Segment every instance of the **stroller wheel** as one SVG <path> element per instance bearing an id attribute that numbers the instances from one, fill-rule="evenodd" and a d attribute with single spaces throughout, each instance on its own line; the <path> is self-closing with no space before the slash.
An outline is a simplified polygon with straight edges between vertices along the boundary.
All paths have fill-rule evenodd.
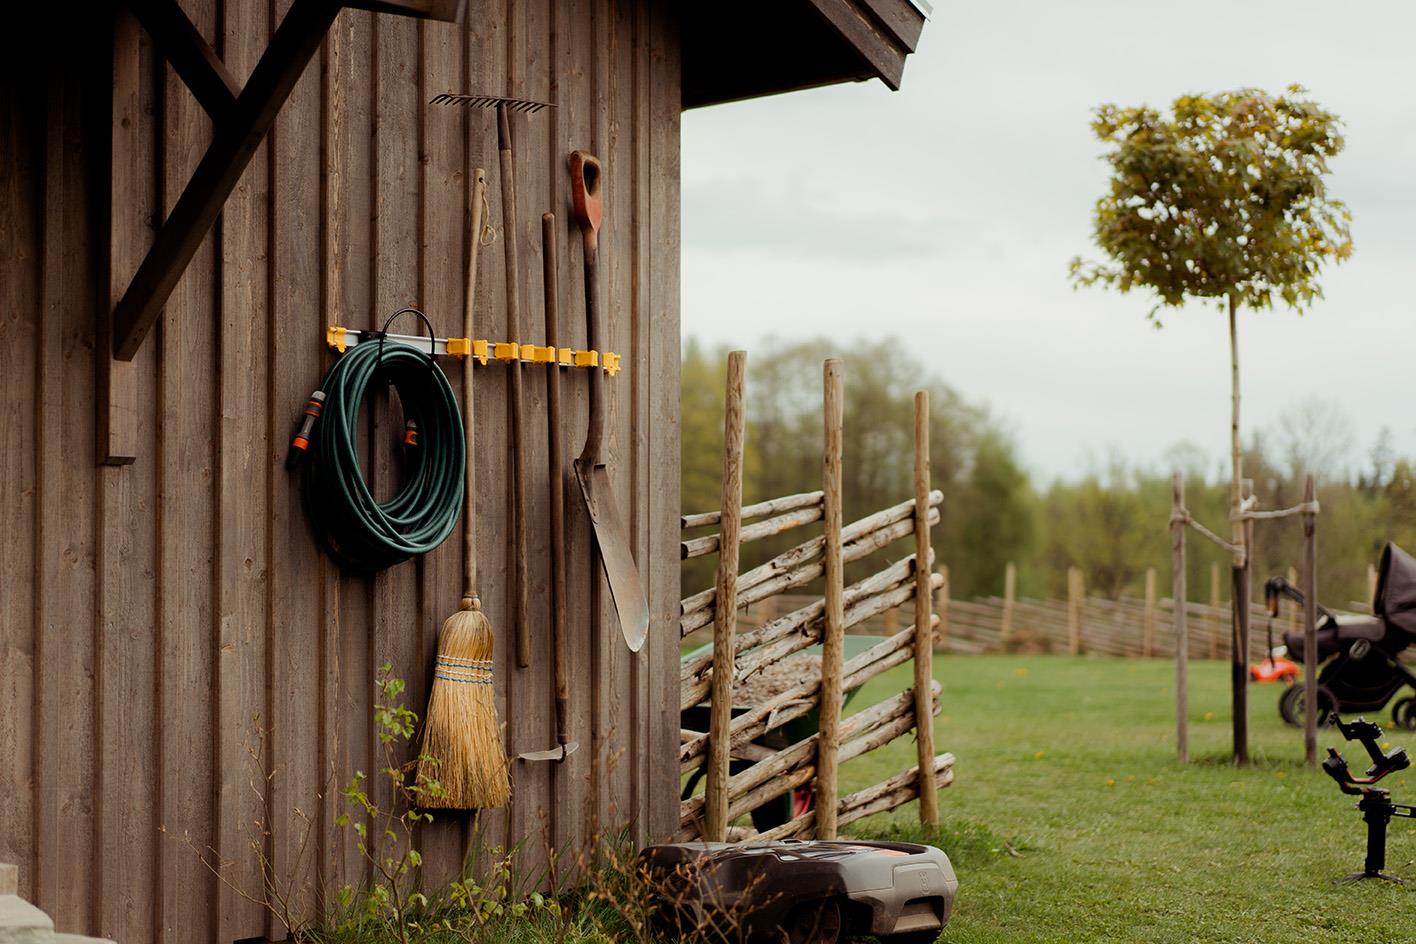
<path id="1" fill-rule="evenodd" d="M 1416 698 L 1410 697 L 1401 698 L 1393 705 L 1392 714 L 1394 723 L 1403 728 L 1410 731 L 1416 731 Z"/>
<path id="2" fill-rule="evenodd" d="M 1286 691 L 1281 702 L 1280 709 L 1283 713 L 1283 704 L 1287 703 L 1289 707 L 1283 715 L 1285 721 L 1294 727 L 1303 727 L 1306 711 L 1305 697 L 1306 687 L 1301 682 Z M 1337 702 L 1331 690 L 1324 686 L 1318 686 L 1318 728 L 1328 727 L 1330 714 L 1337 708 Z"/>
<path id="3" fill-rule="evenodd" d="M 1303 692 L 1303 684 L 1295 684 L 1285 688 L 1278 702 L 1279 712 L 1283 721 L 1290 726 L 1301 727 L 1303 722 L 1301 714 L 1294 710 L 1302 696 Z"/>

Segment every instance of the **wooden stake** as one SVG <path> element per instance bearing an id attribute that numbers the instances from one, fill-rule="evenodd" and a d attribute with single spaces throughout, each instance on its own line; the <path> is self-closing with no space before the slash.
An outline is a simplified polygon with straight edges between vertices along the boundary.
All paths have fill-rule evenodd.
<path id="1" fill-rule="evenodd" d="M 1305 757 L 1308 766 L 1317 766 L 1317 738 L 1318 716 L 1316 623 L 1317 618 L 1316 587 L 1316 511 L 1311 508 L 1316 499 L 1314 475 L 1306 475 L 1303 500 L 1310 508 L 1302 513 L 1304 542 L 1303 555 L 1302 592 L 1304 596 L 1303 617 L 1303 659 L 1306 709 L 1304 723 Z"/>
<path id="2" fill-rule="evenodd" d="M 1175 646 L 1176 692 L 1176 741 L 1177 759 L 1180 764 L 1188 764 L 1188 637 L 1186 604 L 1187 596 L 1185 522 L 1179 517 L 1184 508 L 1184 476 L 1177 472 L 1172 477 L 1172 509 L 1171 532 Z M 1154 587 L 1152 569 L 1148 574 L 1148 618 Z"/>
<path id="3" fill-rule="evenodd" d="M 1073 566 L 1068 569 L 1068 607 L 1067 611 L 1068 627 L 1069 653 L 1074 656 L 1080 654 L 1082 643 L 1082 607 L 1084 599 L 1084 586 L 1082 573 L 1079 567 Z"/>
<path id="4" fill-rule="evenodd" d="M 1248 749 L 1247 705 L 1249 632 L 1251 587 L 1251 554 L 1252 521 L 1236 521 L 1235 532 L 1239 537 L 1238 543 L 1245 552 L 1241 562 L 1232 567 L 1232 609 L 1233 633 L 1231 641 L 1231 682 L 1233 743 L 1232 754 L 1235 765 L 1246 766 L 1249 760 Z M 1252 480 L 1245 479 L 1241 484 L 1239 499 L 1241 503 L 1252 494 Z"/>
<path id="5" fill-rule="evenodd" d="M 1005 567 L 1004 582 L 1004 598 L 1000 630 L 1001 641 L 1005 647 L 1011 641 L 1013 634 L 1013 618 L 1015 609 L 1016 569 L 1013 561 L 1008 561 Z"/>
<path id="6" fill-rule="evenodd" d="M 729 734 L 733 693 L 737 604 L 737 576 L 739 560 L 744 440 L 745 351 L 735 351 L 729 355 L 726 388 L 723 471 L 720 510 L 720 536 L 719 559 L 715 584 L 714 629 L 714 662 L 711 690 L 708 773 L 705 789 L 706 817 L 704 838 L 710 841 L 726 841 L 729 810 Z"/>
<path id="7" fill-rule="evenodd" d="M 938 796 L 933 781 L 934 742 L 930 685 L 932 678 L 933 636 L 932 631 L 932 597 L 930 567 L 931 548 L 928 497 L 931 490 L 928 392 L 920 391 L 915 394 L 915 440 L 914 475 L 916 552 L 915 557 L 916 585 L 914 623 L 914 698 L 918 768 L 919 817 L 922 824 L 930 830 L 937 829 L 939 818 Z"/>
<path id="8" fill-rule="evenodd" d="M 1156 581 L 1157 577 L 1155 568 L 1151 567 L 1146 569 L 1145 578 L 1145 590 L 1144 607 L 1142 623 L 1143 632 L 1142 653 L 1144 658 L 1151 658 L 1154 653 L 1154 641 L 1156 618 Z"/>
<path id="9" fill-rule="evenodd" d="M 1303 608 L 1294 601 L 1288 600 L 1285 605 L 1288 612 L 1287 631 L 1296 633 L 1300 629 Z M 1299 571 L 1297 567 L 1289 566 L 1286 577 L 1290 586 L 1299 587 Z"/>
<path id="10" fill-rule="evenodd" d="M 840 742 L 841 672 L 843 662 L 844 630 L 842 539 L 842 470 L 843 402 L 841 361 L 833 358 L 826 361 L 824 367 L 825 446 L 823 460 L 824 526 L 824 622 L 821 697 L 816 790 L 816 838 L 835 839 L 837 831 L 837 765 Z"/>
<path id="11" fill-rule="evenodd" d="M 1220 578 L 1220 570 L 1218 562 L 1212 562 L 1210 566 L 1210 585 L 1209 606 L 1211 611 L 1206 620 L 1209 632 L 1209 658 L 1215 660 L 1219 658 L 1219 642 L 1220 622 L 1217 613 L 1221 605 Z"/>
<path id="12" fill-rule="evenodd" d="M 949 635 L 949 614 L 950 594 L 949 569 L 947 564 L 940 564 L 936 570 L 942 579 L 942 583 L 937 592 L 937 603 L 936 608 L 938 619 L 938 627 L 935 634 L 935 645 L 942 648 L 947 642 Z"/>

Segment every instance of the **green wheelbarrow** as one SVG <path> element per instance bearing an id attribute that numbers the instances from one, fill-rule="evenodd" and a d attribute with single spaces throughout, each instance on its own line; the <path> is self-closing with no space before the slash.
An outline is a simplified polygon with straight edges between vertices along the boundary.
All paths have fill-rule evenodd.
<path id="1" fill-rule="evenodd" d="M 752 826 L 759 832 L 769 830 L 809 811 L 814 805 L 814 788 L 806 784 L 751 811 Z M 813 708 L 810 712 L 766 733 L 751 743 L 775 751 L 783 749 L 816 733 L 819 728 L 819 708 Z M 709 729 L 710 704 L 703 703 L 681 711 L 681 727 L 687 730 L 705 732 Z M 881 636 L 845 635 L 843 661 L 849 660 L 881 642 Z M 706 762 L 687 776 L 682 789 L 681 798 L 692 796 L 701 779 L 707 774 Z M 735 774 L 752 766 L 753 760 L 733 759 L 729 763 L 729 774 Z M 708 644 L 683 654 L 680 661 L 687 662 L 711 651 L 712 645 Z M 756 705 L 734 703 L 731 710 L 733 716 L 742 715 Z M 854 699 L 858 689 L 843 691 L 843 709 Z M 793 655 L 821 655 L 821 646 L 815 645 Z"/>

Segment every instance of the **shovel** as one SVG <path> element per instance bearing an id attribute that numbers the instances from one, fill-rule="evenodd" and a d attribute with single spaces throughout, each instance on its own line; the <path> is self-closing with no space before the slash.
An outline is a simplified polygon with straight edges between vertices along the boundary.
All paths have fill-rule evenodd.
<path id="1" fill-rule="evenodd" d="M 592 523 L 602 563 L 626 643 L 631 652 L 638 652 L 646 639 L 649 621 L 645 591 L 633 559 L 622 519 L 615 504 L 612 487 L 602 453 L 605 397 L 603 371 L 598 365 L 590 370 L 588 429 L 583 451 L 573 464 Z M 598 234 L 603 214 L 602 185 L 603 173 L 599 160 L 587 152 L 576 150 L 569 157 L 573 211 L 583 237 L 585 297 L 587 321 L 587 348 L 598 352 L 603 339 L 598 284 Z"/>

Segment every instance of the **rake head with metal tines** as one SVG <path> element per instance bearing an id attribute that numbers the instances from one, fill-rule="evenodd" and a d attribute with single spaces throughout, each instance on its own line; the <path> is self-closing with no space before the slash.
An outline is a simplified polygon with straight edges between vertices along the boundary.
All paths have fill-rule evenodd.
<path id="1" fill-rule="evenodd" d="M 548 107 L 556 107 L 554 103 L 524 100 L 496 96 L 447 93 L 442 93 L 432 98 L 430 103 L 456 106 L 497 108 L 505 106 L 508 111 L 534 113 Z"/>

